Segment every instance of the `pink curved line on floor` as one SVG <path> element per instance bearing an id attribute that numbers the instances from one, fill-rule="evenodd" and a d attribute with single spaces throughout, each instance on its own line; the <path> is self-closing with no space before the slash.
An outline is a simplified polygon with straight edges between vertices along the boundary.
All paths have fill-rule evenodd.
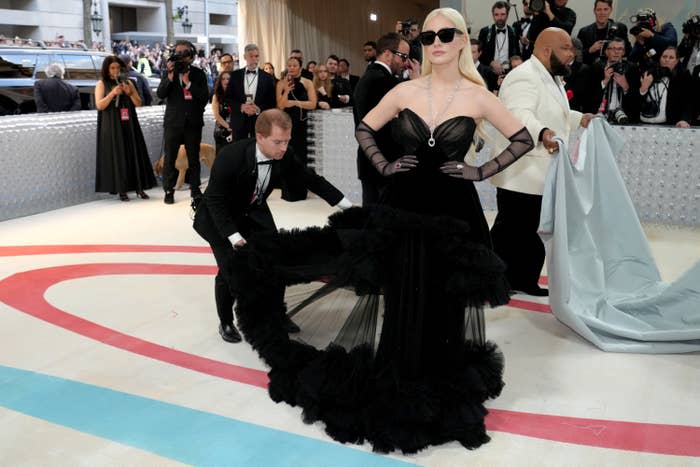
<path id="1" fill-rule="evenodd" d="M 89 338 L 120 349 L 199 372 L 267 389 L 268 381 L 266 372 L 230 364 L 173 349 L 131 336 L 63 311 L 47 302 L 44 295 L 48 288 L 60 282 L 68 280 L 103 275 L 165 274 L 172 275 L 215 275 L 217 268 L 213 266 L 113 263 L 92 263 L 86 264 L 61 266 L 21 272 L 8 277 L 0 282 L 0 300 L 12 307 L 42 320 Z"/>
<path id="2" fill-rule="evenodd" d="M 191 370 L 230 380 L 263 388 L 267 387 L 267 376 L 265 372 L 222 362 L 179 351 L 136 338 L 78 317 L 54 307 L 44 299 L 44 294 L 49 287 L 62 281 L 98 275 L 127 274 L 178 274 L 213 275 L 217 269 L 213 266 L 113 263 L 89 264 L 61 266 L 18 273 L 0 281 L 0 300 L 23 312 L 84 336 L 115 347 Z M 487 429 L 536 438 L 581 445 L 632 451 L 672 455 L 700 457 L 700 427 L 695 426 L 643 423 L 558 416 L 505 410 L 491 408 L 486 421 Z"/>
<path id="3" fill-rule="evenodd" d="M 61 245 L 30 245 L 0 246 L 0 256 L 18 256 L 37 255 L 60 254 L 95 253 L 122 253 L 145 252 L 167 252 L 190 253 L 211 253 L 210 246 L 156 245 L 126 244 L 111 245 L 105 244 L 81 244 L 69 245 L 63 244 Z"/>

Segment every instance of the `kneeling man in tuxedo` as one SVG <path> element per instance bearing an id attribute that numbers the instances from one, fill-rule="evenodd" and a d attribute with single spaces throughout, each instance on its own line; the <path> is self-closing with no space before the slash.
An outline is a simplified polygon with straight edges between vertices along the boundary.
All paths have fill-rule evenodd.
<path id="1" fill-rule="evenodd" d="M 555 136 L 567 142 L 570 134 L 580 126 L 587 127 L 592 115 L 570 110 L 562 78 L 570 73 L 575 54 L 574 48 L 569 34 L 561 28 L 546 28 L 537 36 L 532 57 L 510 72 L 504 80 L 498 96 L 514 116 L 524 123 L 531 135 L 538 135 L 538 143 L 532 151 L 522 157 L 510 167 L 489 179 L 497 188 L 497 201 L 498 213 L 491 231 L 494 250 L 507 265 L 506 275 L 512 289 L 536 296 L 548 296 L 548 291 L 537 286 L 545 255 L 544 246 L 537 232 L 539 224 L 544 182 L 552 154 L 558 150 L 558 143 L 554 140 Z"/>
<path id="2" fill-rule="evenodd" d="M 219 333 L 226 342 L 239 342 L 242 338 L 233 323 L 233 305 L 236 297 L 234 283 L 235 279 L 227 273 L 233 269 L 230 262 L 236 260 L 235 250 L 245 245 L 247 240 L 261 232 L 277 231 L 274 220 L 266 201 L 274 186 L 279 186 L 287 180 L 301 180 L 309 190 L 322 198 L 330 205 L 345 209 L 353 204 L 336 188 L 296 158 L 290 145 L 292 123 L 290 118 L 283 110 L 269 109 L 259 115 L 255 124 L 255 138 L 243 139 L 227 146 L 216 157 L 202 201 L 197 208 L 193 228 L 210 244 L 219 270 L 215 279 L 215 300 L 220 322 Z M 298 332 L 299 328 L 285 315 L 287 332 Z M 285 312 L 282 304 L 284 290 L 280 290 L 280 311 Z"/>

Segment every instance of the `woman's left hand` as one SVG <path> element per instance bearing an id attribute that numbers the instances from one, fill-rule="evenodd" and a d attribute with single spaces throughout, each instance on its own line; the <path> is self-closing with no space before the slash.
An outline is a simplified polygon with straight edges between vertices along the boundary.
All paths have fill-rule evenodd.
<path id="1" fill-rule="evenodd" d="M 468 171 L 466 167 L 471 167 L 463 161 L 449 161 L 440 166 L 440 171 L 445 174 L 455 178 L 468 179 L 472 179 L 467 175 L 475 171 Z"/>

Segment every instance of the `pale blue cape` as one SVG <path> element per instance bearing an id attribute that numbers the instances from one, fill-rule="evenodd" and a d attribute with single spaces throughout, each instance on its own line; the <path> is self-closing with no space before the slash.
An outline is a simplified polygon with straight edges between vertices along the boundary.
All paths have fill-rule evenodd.
<path id="1" fill-rule="evenodd" d="M 551 308 L 556 317 L 602 350 L 616 352 L 661 353 L 700 352 L 700 261 L 673 284 L 662 283 L 644 233 L 617 167 L 614 157 L 625 143 L 619 133 L 602 119 L 596 117 L 582 135 L 578 147 L 571 152 L 563 145 L 560 153 L 554 157 L 546 177 L 539 230 L 546 249 Z"/>

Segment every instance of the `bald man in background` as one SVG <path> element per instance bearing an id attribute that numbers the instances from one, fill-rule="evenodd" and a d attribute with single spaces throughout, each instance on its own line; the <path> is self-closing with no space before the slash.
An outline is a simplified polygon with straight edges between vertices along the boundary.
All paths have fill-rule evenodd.
<path id="1" fill-rule="evenodd" d="M 490 180 L 497 188 L 497 199 L 498 213 L 491 231 L 495 251 L 507 265 L 507 277 L 513 290 L 536 296 L 548 296 L 548 290 L 539 287 L 538 282 L 545 256 L 544 246 L 537 232 L 539 224 L 544 182 L 552 154 L 559 150 L 555 137 L 568 141 L 571 132 L 576 130 L 579 126 L 586 127 L 593 115 L 570 110 L 562 79 L 568 75 L 575 56 L 575 51 L 569 34 L 561 28 L 547 28 L 537 37 L 532 57 L 510 72 L 503 81 L 499 97 L 511 112 L 524 123 L 531 135 L 538 137 L 538 142 L 533 150 L 508 169 L 494 176 Z"/>

